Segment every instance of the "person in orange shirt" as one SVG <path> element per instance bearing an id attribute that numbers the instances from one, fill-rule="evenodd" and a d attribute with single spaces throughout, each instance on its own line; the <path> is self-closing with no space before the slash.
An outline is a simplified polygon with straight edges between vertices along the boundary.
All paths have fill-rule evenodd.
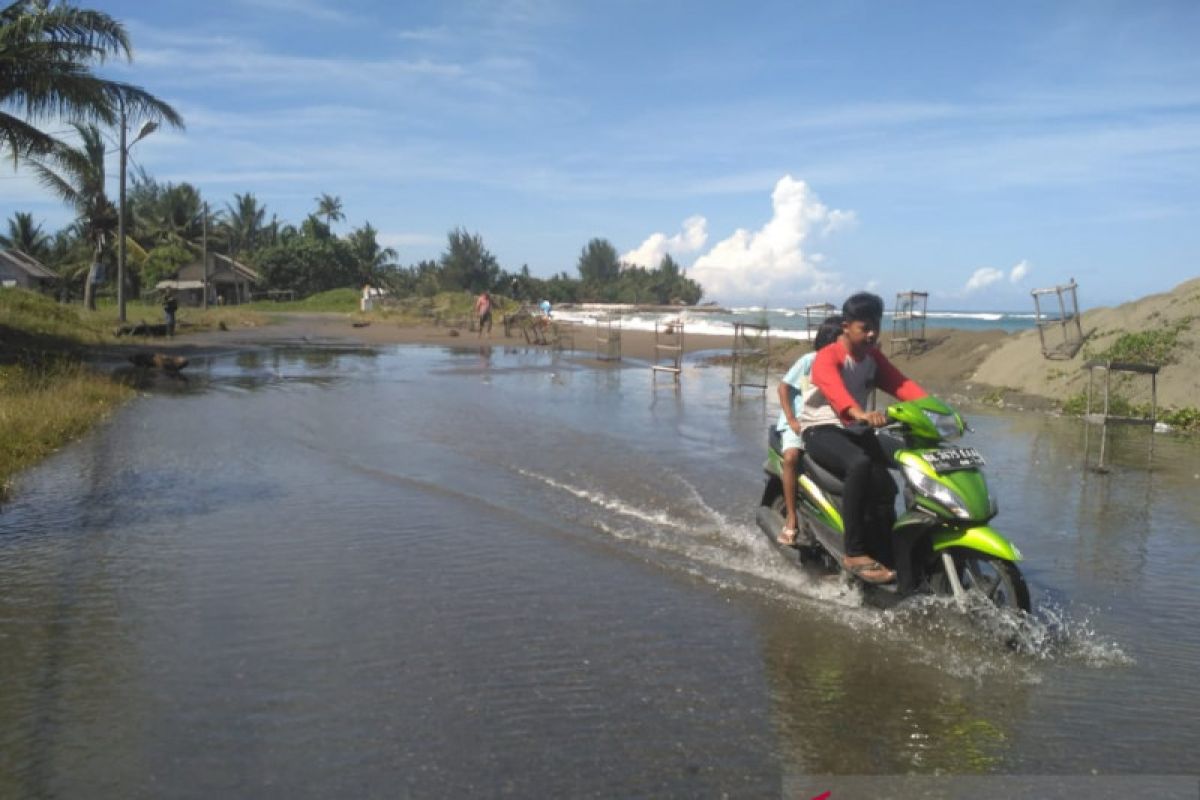
<path id="1" fill-rule="evenodd" d="M 875 476 L 886 471 L 890 462 L 873 431 L 887 423 L 884 412 L 865 410 L 872 391 L 878 387 L 904 401 L 924 397 L 928 393 L 894 367 L 876 346 L 883 312 L 883 300 L 876 295 L 864 292 L 850 296 L 843 305 L 842 334 L 835 342 L 819 351 L 812 366 L 812 389 L 805 395 L 800 420 L 804 448 L 819 465 L 843 478 L 843 518 L 845 531 L 843 567 L 867 583 L 888 583 L 895 580 L 895 572 L 876 561 L 869 552 L 866 513 Z"/>

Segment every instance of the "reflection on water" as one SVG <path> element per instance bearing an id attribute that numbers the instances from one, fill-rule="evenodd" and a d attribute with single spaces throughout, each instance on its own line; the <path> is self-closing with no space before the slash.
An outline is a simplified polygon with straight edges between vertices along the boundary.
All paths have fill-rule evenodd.
<path id="1" fill-rule="evenodd" d="M 788 771 L 794 775 L 994 772 L 1005 769 L 1015 720 L 1028 713 L 1029 685 L 1002 680 L 978 681 L 952 679 L 940 670 L 906 659 L 902 650 L 880 647 L 877 642 L 859 636 L 846 642 L 844 633 L 829 625 L 798 629 L 793 624 L 768 621 L 764 626 L 764 660 L 773 690 L 782 750 L 788 754 Z"/>
<path id="2" fill-rule="evenodd" d="M 771 402 L 729 394 L 726 372 L 686 363 L 680 388 L 668 391 L 637 361 L 597 366 L 567 353 L 484 345 L 383 351 L 281 348 L 193 359 L 186 382 L 145 374 L 146 396 L 92 435 L 25 476 L 0 526 L 0 796 L 637 794 L 762 796 L 809 785 L 804 776 L 957 773 L 1196 773 L 1197 598 L 1188 568 L 1200 554 L 1196 445 L 1161 436 L 1150 459 L 1143 430 L 1110 433 L 1108 474 L 1086 470 L 1084 432 L 1075 420 L 968 410 L 1002 512 L 994 524 L 1021 546 L 1036 608 L 1032 620 L 957 611 L 950 602 L 926 600 L 883 612 L 864 606 L 854 587 L 787 563 L 752 523 Z"/>

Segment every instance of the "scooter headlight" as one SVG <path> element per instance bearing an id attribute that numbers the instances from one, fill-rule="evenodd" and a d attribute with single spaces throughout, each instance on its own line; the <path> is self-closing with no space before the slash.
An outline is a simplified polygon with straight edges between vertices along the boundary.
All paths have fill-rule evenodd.
<path id="1" fill-rule="evenodd" d="M 903 470 L 907 479 L 919 493 L 932 498 L 945 507 L 958 517 L 964 519 L 971 519 L 971 514 L 964 501 L 954 490 L 926 475 L 915 467 L 909 464 L 903 464 Z"/>
<path id="2" fill-rule="evenodd" d="M 960 417 L 956 414 L 944 414 L 924 408 L 923 412 L 943 440 L 950 440 L 958 438 L 963 434 L 964 426 Z"/>

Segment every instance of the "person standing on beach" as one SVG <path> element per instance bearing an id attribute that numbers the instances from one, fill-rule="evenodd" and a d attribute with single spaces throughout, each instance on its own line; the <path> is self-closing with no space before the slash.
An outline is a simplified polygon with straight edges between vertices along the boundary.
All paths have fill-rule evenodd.
<path id="1" fill-rule="evenodd" d="M 489 339 L 491 334 L 492 322 L 492 301 L 488 290 L 483 290 L 475 302 L 474 311 L 478 319 L 478 337 L 482 337 L 485 323 L 486 323 Z"/>
<path id="2" fill-rule="evenodd" d="M 178 306 L 177 301 L 173 292 L 169 290 L 164 295 L 162 307 L 164 312 L 164 318 L 167 336 L 174 336 L 176 321 L 176 313 Z"/>
<path id="3" fill-rule="evenodd" d="M 868 552 L 867 511 L 874 475 L 890 463 L 872 429 L 884 426 L 888 419 L 883 412 L 865 410 L 869 395 L 878 387 L 904 401 L 927 396 L 927 392 L 893 366 L 876 346 L 884 305 L 879 296 L 865 292 L 852 295 L 843 305 L 842 333 L 837 340 L 817 353 L 812 369 L 812 389 L 804 398 L 800 422 L 803 447 L 818 464 L 843 478 L 843 516 L 845 528 L 843 567 L 867 583 L 880 584 L 895 581 L 896 572 L 880 564 Z"/>
<path id="4" fill-rule="evenodd" d="M 818 351 L 837 340 L 841 333 L 843 316 L 833 314 L 822 322 L 813 341 L 813 350 L 801 356 L 786 373 L 778 388 L 779 397 L 782 408 L 776 428 L 781 434 L 783 462 L 782 477 L 786 514 L 784 527 L 777 537 L 777 543 L 790 546 L 795 544 L 798 532 L 798 523 L 796 511 L 797 473 L 800 457 L 803 447 L 799 417 L 802 413 L 804 396 L 811 388 L 811 370 Z"/>

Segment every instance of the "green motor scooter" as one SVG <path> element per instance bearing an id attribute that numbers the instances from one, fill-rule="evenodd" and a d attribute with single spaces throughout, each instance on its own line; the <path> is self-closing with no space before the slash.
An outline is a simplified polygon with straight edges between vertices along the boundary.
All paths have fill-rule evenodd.
<path id="1" fill-rule="evenodd" d="M 950 595 L 963 602 L 974 592 L 997 606 L 1030 611 L 1030 593 L 1017 563 L 1023 558 L 1015 545 L 988 524 L 999 511 L 982 472 L 984 460 L 975 448 L 950 445 L 967 430 L 961 415 L 936 397 L 925 397 L 888 406 L 889 425 L 874 432 L 902 475 L 904 511 L 896 515 L 893 493 L 883 491 L 866 513 L 868 524 L 891 532 L 873 556 L 897 571 L 897 580 L 887 585 L 866 584 L 871 599 L 885 605 L 918 593 Z M 799 533 L 795 546 L 776 545 L 795 554 L 801 562 L 818 563 L 831 570 L 841 568 L 844 546 L 841 479 L 823 468 L 805 452 L 798 467 L 797 510 Z M 784 523 L 785 508 L 782 481 L 782 455 L 779 434 L 772 425 L 769 435 L 768 457 L 764 467 L 767 479 L 755 520 L 773 544 Z"/>

